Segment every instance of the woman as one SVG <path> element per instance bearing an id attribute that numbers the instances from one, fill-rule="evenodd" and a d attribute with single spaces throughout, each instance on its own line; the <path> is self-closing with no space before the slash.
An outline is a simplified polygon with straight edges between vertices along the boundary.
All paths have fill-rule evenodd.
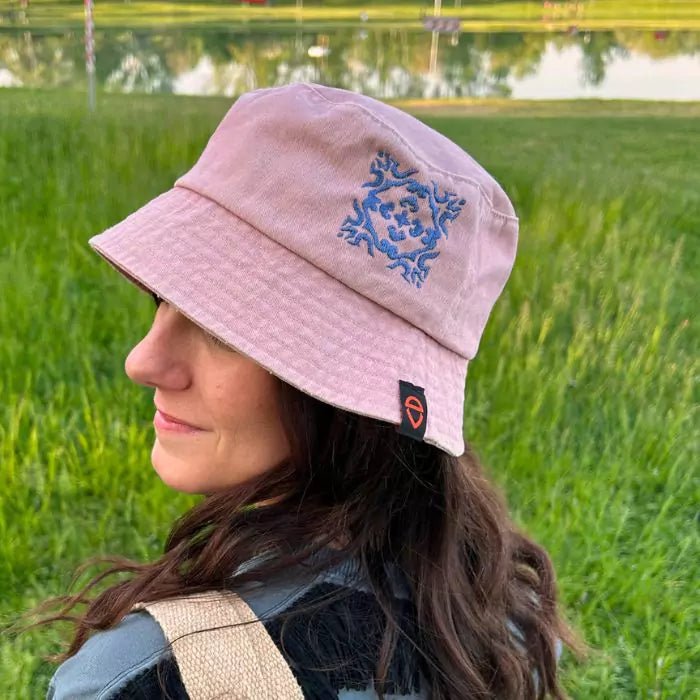
<path id="1" fill-rule="evenodd" d="M 500 493 L 489 483 L 462 435 L 467 363 L 475 356 L 486 321 L 512 270 L 519 222 L 501 185 L 461 148 L 407 113 L 360 94 L 306 82 L 246 92 L 227 112 L 195 165 L 168 190 L 89 242 L 92 247 L 133 284 L 153 297 L 158 307 L 149 333 L 129 354 L 125 367 L 129 379 L 154 389 L 156 439 L 150 459 L 160 478 L 174 489 L 206 496 L 176 523 L 159 560 L 146 564 L 110 559 L 111 571 L 131 574 L 90 600 L 83 593 L 55 599 L 66 606 L 48 621 L 74 618 L 77 632 L 51 682 L 48 698 L 188 698 L 191 685 L 158 619 L 135 605 L 217 590 L 234 592 L 258 616 L 305 698 L 447 699 L 565 697 L 556 672 L 562 642 L 578 654 L 583 647 L 558 613 L 554 571 L 546 552 L 514 527 Z M 66 615 L 78 602 L 89 604 L 82 616 Z M 232 687 L 227 697 L 249 697 Z"/>

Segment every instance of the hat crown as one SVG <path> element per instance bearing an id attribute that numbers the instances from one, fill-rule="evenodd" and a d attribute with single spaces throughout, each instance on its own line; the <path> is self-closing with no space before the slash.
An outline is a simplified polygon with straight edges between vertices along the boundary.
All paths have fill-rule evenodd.
<path id="1" fill-rule="evenodd" d="M 511 201 L 496 180 L 460 146 L 409 114 L 373 98 L 350 91 L 311 83 L 295 83 L 279 87 L 259 89 L 242 95 L 223 117 L 194 166 L 176 180 L 175 187 L 186 187 L 213 200 L 251 226 L 393 314 L 403 318 L 468 360 L 475 356 L 488 316 L 514 265 L 519 225 Z"/>

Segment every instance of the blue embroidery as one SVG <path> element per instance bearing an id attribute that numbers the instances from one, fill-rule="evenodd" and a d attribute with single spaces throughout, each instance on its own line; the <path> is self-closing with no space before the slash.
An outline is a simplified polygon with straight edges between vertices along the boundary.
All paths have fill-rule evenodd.
<path id="1" fill-rule="evenodd" d="M 435 249 L 441 237 L 448 238 L 447 222 L 454 220 L 462 210 L 465 201 L 452 192 L 439 193 L 437 183 L 431 180 L 432 188 L 411 177 L 418 169 L 400 171 L 398 162 L 385 151 L 379 151 L 369 169 L 375 180 L 362 183 L 369 191 L 360 204 L 356 198 L 353 203 L 355 215 L 348 215 L 343 222 L 338 237 L 345 236 L 345 240 L 352 245 L 359 246 L 361 241 L 366 241 L 368 253 L 373 257 L 375 248 L 393 261 L 387 268 L 403 267 L 402 278 L 420 289 L 431 269 L 427 262 L 441 254 Z M 418 217 L 422 204 L 429 206 L 432 225 L 426 228 Z M 418 238 L 423 247 L 410 247 L 411 240 Z M 395 201 L 384 201 L 382 194 L 394 195 Z M 396 244 L 406 240 L 402 247 Z"/>

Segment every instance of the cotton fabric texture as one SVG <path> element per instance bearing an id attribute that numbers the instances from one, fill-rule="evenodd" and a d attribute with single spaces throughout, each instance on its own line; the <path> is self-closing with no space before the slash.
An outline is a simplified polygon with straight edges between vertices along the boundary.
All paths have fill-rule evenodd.
<path id="1" fill-rule="evenodd" d="M 511 202 L 499 183 L 461 147 L 406 112 L 355 92 L 308 82 L 250 91 L 238 98 L 218 125 L 196 163 L 167 190 L 88 242 L 92 248 L 140 289 L 158 294 L 191 320 L 287 382 L 328 404 L 395 424 L 399 431 L 458 456 L 464 453 L 463 420 L 467 364 L 475 357 L 488 317 L 511 272 L 517 248 L 518 220 Z"/>

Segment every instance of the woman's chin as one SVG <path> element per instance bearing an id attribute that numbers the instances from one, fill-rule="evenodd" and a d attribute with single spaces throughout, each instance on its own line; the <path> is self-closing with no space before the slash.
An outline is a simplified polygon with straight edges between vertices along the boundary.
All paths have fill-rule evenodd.
<path id="1" fill-rule="evenodd" d="M 162 482 L 169 487 L 177 491 L 193 494 L 202 494 L 212 489 L 211 485 L 207 483 L 200 471 L 192 463 L 191 459 L 184 459 L 165 451 L 157 439 L 151 454 L 152 465 Z"/>

